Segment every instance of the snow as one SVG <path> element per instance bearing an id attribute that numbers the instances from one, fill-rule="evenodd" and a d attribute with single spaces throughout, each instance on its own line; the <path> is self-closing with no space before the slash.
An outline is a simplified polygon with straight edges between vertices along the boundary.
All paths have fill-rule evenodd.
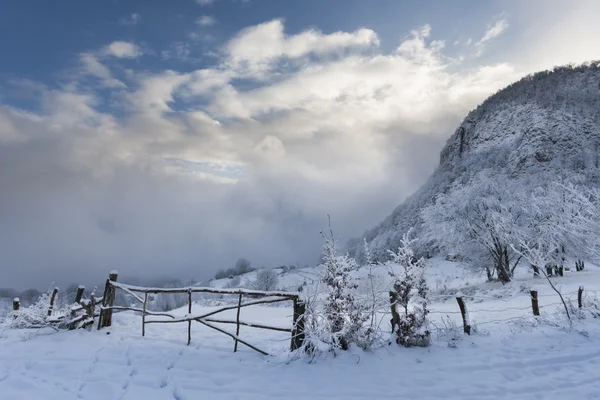
<path id="1" fill-rule="evenodd" d="M 151 400 L 226 399 L 486 399 L 506 398 L 517 399 L 600 399 L 600 320 L 592 318 L 577 321 L 570 328 L 561 315 L 557 297 L 542 279 L 533 279 L 525 271 L 508 285 L 483 282 L 483 278 L 466 274 L 457 263 L 436 260 L 428 271 L 428 281 L 444 283 L 432 293 L 431 316 L 433 324 L 439 327 L 446 316 L 460 327 L 462 323 L 455 297 L 457 290 L 462 291 L 476 333 L 471 336 L 460 335 L 455 348 L 449 347 L 447 339 L 434 331 L 431 348 L 403 348 L 394 344 L 368 352 L 353 347 L 335 357 L 325 353 L 312 362 L 289 354 L 290 334 L 241 326 L 240 337 L 274 355 L 263 356 L 241 344 L 237 353 L 233 353 L 233 339 L 197 323 L 193 323 L 191 345 L 187 347 L 187 324 L 154 324 L 146 326 L 146 336 L 141 338 L 141 317 L 137 313 L 125 312 L 113 314 L 113 327 L 99 331 L 7 330 L 0 332 L 0 399 L 88 400 L 135 399 Z M 260 305 L 242 308 L 242 321 L 291 328 L 292 302 L 276 307 Z M 588 265 L 584 272 L 569 272 L 553 281 L 573 300 L 579 286 L 585 285 L 585 296 L 592 297 L 600 290 L 600 269 Z M 529 290 L 533 287 L 538 290 L 542 316 L 536 321 L 532 315 Z M 219 309 L 194 303 L 193 314 L 207 313 Z M 235 310 L 228 310 L 218 318 L 235 319 Z M 188 307 L 172 311 L 176 315 L 185 317 Z M 296 278 L 291 275 L 281 277 L 291 286 Z M 383 272 L 363 269 L 357 275 Z M 232 325 L 218 325 L 231 332 Z"/>

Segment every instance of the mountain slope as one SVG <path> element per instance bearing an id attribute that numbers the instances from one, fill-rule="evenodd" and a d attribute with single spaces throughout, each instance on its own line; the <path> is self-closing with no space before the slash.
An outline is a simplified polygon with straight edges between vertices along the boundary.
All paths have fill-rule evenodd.
<path id="1" fill-rule="evenodd" d="M 473 177 L 485 170 L 491 170 L 495 176 L 524 177 L 536 181 L 543 179 L 556 179 L 576 173 L 584 176 L 587 181 L 595 185 L 599 183 L 600 119 L 600 64 L 596 62 L 578 66 L 566 66 L 528 76 L 491 96 L 468 115 L 447 142 L 440 155 L 440 163 L 436 171 L 420 189 L 399 206 L 381 223 L 364 234 L 373 257 L 379 261 L 387 259 L 389 249 L 397 248 L 402 235 L 412 227 L 419 229 L 420 223 L 419 211 L 439 193 L 446 191 L 453 184 L 468 184 Z M 363 240 L 349 241 L 348 252 L 360 260 L 363 256 Z"/>

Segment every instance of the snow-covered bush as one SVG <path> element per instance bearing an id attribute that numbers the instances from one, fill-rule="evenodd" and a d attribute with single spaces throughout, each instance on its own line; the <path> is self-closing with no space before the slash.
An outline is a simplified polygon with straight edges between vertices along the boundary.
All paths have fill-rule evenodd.
<path id="1" fill-rule="evenodd" d="M 255 290 L 266 291 L 272 291 L 276 290 L 279 282 L 278 276 L 275 270 L 268 269 L 258 270 L 255 282 L 254 281 L 253 287 Z"/>
<path id="2" fill-rule="evenodd" d="M 13 311 L 5 320 L 6 326 L 11 329 L 36 329 L 51 326 L 51 324 L 48 320 L 48 313 L 50 301 L 50 293 L 44 293 L 39 296 L 37 301 L 27 307 L 22 308 L 17 311 Z"/>
<path id="3" fill-rule="evenodd" d="M 315 287 L 307 286 L 306 300 L 306 311 L 304 315 L 304 331 L 305 337 L 302 352 L 307 353 L 314 358 L 318 353 L 333 351 L 337 349 L 348 350 L 350 343 L 354 343 L 364 348 L 368 348 L 372 342 L 372 334 L 364 324 L 368 318 L 367 307 L 356 298 L 356 292 L 357 286 L 352 280 L 349 272 L 358 268 L 356 261 L 347 255 L 338 256 L 333 231 L 329 227 L 329 233 L 321 232 L 325 242 L 323 247 L 322 262 L 320 266 L 325 270 L 320 282 L 325 285 L 325 290 L 316 285 Z M 324 299 L 320 294 L 324 291 Z"/>
<path id="4" fill-rule="evenodd" d="M 347 350 L 350 342 L 356 342 L 359 336 L 366 318 L 364 314 L 364 308 L 356 301 L 354 292 L 358 286 L 351 281 L 349 274 L 351 270 L 358 268 L 356 261 L 347 255 L 339 256 L 336 251 L 335 241 L 331 228 L 329 234 L 322 233 L 325 240 L 322 265 L 325 271 L 323 281 L 327 287 L 327 294 L 323 309 L 328 322 L 330 336 L 330 342 L 332 346 Z"/>
<path id="5" fill-rule="evenodd" d="M 228 288 L 237 288 L 240 286 L 241 282 L 241 278 L 240 276 L 236 276 L 229 280 L 225 283 L 224 288 L 230 289 Z"/>
<path id="6" fill-rule="evenodd" d="M 410 246 L 411 241 L 406 233 L 402 239 L 401 244 L 397 253 L 390 251 L 393 259 L 388 264 L 390 274 L 394 279 L 393 287 L 390 293 L 390 301 L 392 305 L 392 316 L 393 332 L 397 334 L 396 342 L 405 347 L 417 346 L 424 347 L 429 345 L 430 339 L 430 332 L 428 328 L 428 321 L 427 296 L 429 290 L 424 275 L 425 267 L 424 260 L 416 258 Z M 395 266 L 401 267 L 399 273 L 394 270 Z"/>
<path id="7" fill-rule="evenodd" d="M 464 337 L 463 328 L 458 326 L 458 324 L 449 317 L 447 316 L 441 318 L 441 322 L 434 326 L 434 332 L 438 340 L 442 340 L 447 342 L 448 347 L 453 348 L 457 348 L 459 343 Z"/>

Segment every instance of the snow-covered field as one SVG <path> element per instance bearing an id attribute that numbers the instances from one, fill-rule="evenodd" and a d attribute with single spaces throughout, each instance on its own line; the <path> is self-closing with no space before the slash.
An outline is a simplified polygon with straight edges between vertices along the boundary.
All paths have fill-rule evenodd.
<path id="1" fill-rule="evenodd" d="M 287 353 L 290 340 L 289 334 L 242 327 L 240 336 L 275 355 L 265 357 L 243 346 L 234 355 L 232 339 L 197 323 L 193 325 L 191 346 L 186 346 L 187 324 L 159 324 L 147 326 L 146 337 L 141 337 L 140 316 L 128 313 L 115 314 L 112 328 L 100 331 L 26 331 L 6 330 L 0 333 L 0 399 L 141 399 L 145 400 L 172 399 L 451 399 L 514 399 L 600 399 L 600 319 L 588 318 L 576 321 L 571 329 L 559 312 L 558 298 L 542 279 L 532 280 L 525 274 L 506 286 L 481 282 L 481 278 L 466 275 L 461 269 L 442 263 L 428 277 L 434 290 L 431 319 L 438 327 L 444 317 L 460 323 L 457 304 L 453 296 L 441 297 L 439 292 L 448 293 L 469 282 L 461 289 L 478 332 L 457 342 L 455 347 L 448 347 L 448 338 L 435 336 L 430 348 L 401 348 L 394 344 L 369 352 L 354 348 L 337 356 L 322 356 L 312 363 L 303 358 L 295 359 Z M 582 284 L 589 299 L 600 289 L 600 270 L 593 268 L 583 272 L 571 272 L 555 280 L 570 298 Z M 291 307 L 254 306 L 242 309 L 242 319 L 283 327 L 291 323 Z M 531 313 L 528 292 L 531 287 L 539 290 L 542 316 L 536 322 Z M 194 312 L 203 310 L 201 304 L 194 304 Z M 283 276 L 294 286 L 296 278 Z"/>

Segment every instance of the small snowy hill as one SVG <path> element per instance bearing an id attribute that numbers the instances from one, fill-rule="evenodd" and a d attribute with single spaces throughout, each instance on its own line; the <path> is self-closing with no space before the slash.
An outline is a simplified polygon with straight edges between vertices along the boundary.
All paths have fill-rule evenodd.
<path id="1" fill-rule="evenodd" d="M 530 306 L 529 295 L 530 290 L 536 290 L 543 296 L 553 298 L 552 304 L 560 300 L 552 291 L 545 278 L 533 278 L 531 272 L 524 268 L 516 270 L 515 280 L 505 285 L 498 282 L 488 282 L 485 275 L 475 271 L 463 262 L 446 260 L 438 257 L 425 260 L 427 266 L 425 274 L 430 290 L 430 296 L 434 303 L 450 303 L 452 311 L 457 312 L 455 297 L 459 293 L 467 299 L 478 303 L 484 300 L 497 300 L 499 308 L 511 300 L 524 305 L 525 314 L 529 313 Z M 321 279 L 323 272 L 322 266 L 287 270 L 280 268 L 272 270 L 278 275 L 277 290 L 302 293 L 306 296 L 311 296 L 317 293 L 323 293 L 324 289 Z M 369 299 L 374 292 L 385 300 L 393 280 L 384 264 L 368 267 L 362 267 L 350 273 L 358 287 L 357 292 L 360 297 Z M 578 273 L 573 269 L 566 271 L 564 277 L 553 277 L 553 281 L 567 294 L 571 296 L 576 295 L 579 286 L 585 286 L 587 295 L 592 296 L 600 292 L 600 268 L 586 264 L 586 270 Z M 217 288 L 252 288 L 260 269 L 231 279 L 227 278 L 211 281 L 209 286 Z M 234 298 L 220 298 L 220 302 L 211 298 L 204 305 L 213 305 L 221 303 L 236 302 Z M 202 303 L 203 298 L 198 298 L 198 302 Z"/>

